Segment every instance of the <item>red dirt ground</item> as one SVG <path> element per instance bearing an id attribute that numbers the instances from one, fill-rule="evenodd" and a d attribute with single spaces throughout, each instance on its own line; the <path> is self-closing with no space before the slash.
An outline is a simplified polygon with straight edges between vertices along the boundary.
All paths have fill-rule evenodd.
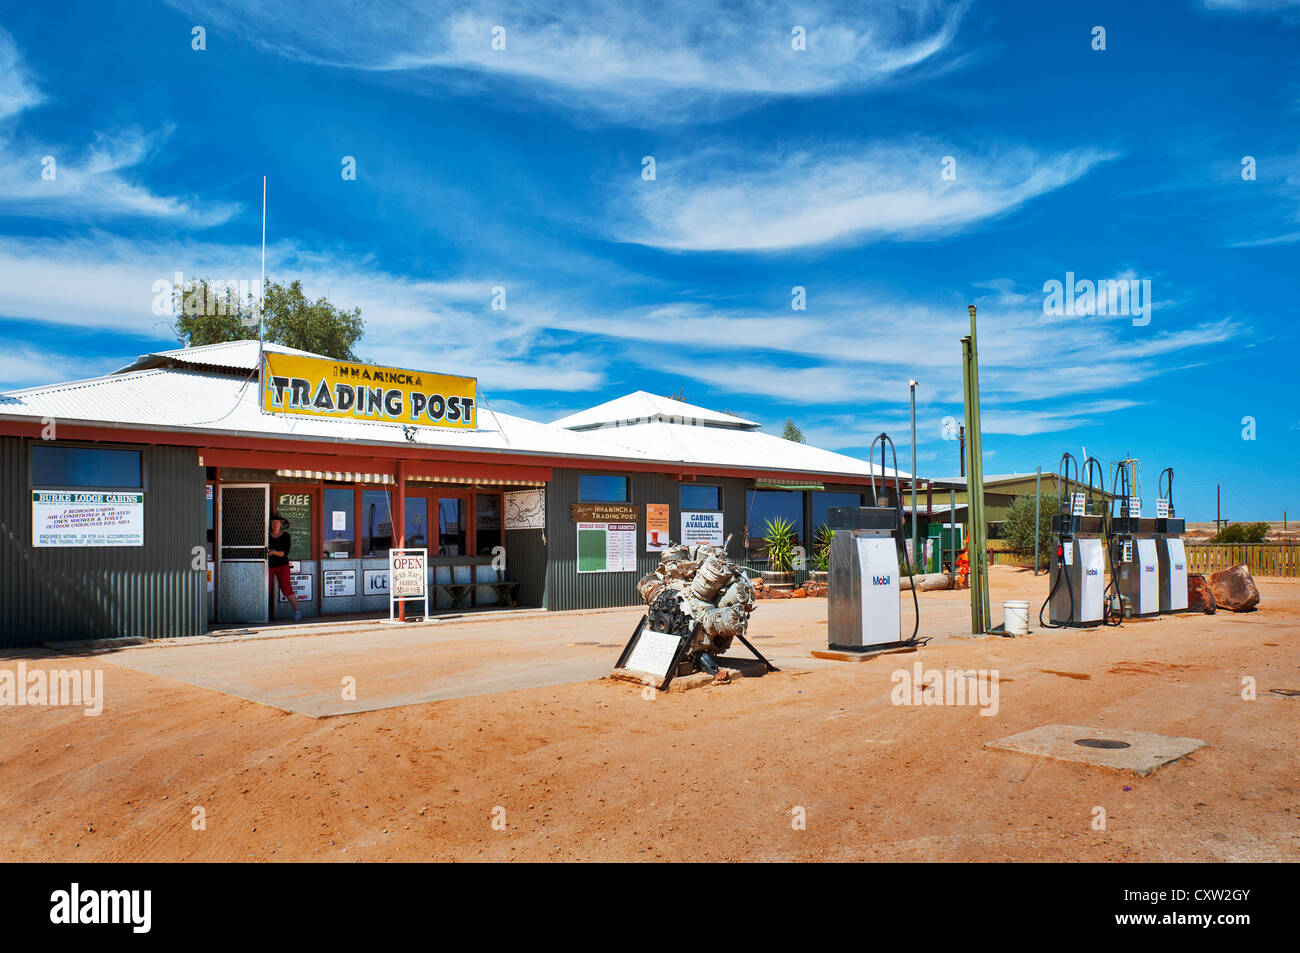
<path id="1" fill-rule="evenodd" d="M 59 708 L 0 708 L 0 856 L 7 860 L 1159 860 L 1299 860 L 1300 856 L 1300 699 L 1269 694 L 1270 687 L 1300 688 L 1300 582 L 1261 579 L 1262 605 L 1255 613 L 1184 616 L 1104 631 L 1037 632 L 1019 640 L 938 641 L 916 654 L 785 671 L 767 677 L 644 700 L 638 686 L 608 681 L 567 684 L 320 719 L 296 715 L 96 659 L 112 702 L 98 718 Z M 1047 723 L 1138 729 L 1204 739 L 1210 746 L 1144 777 L 984 748 L 985 742 Z M 928 668 L 996 669 L 1000 674 L 1000 709 L 990 718 L 971 707 L 891 705 L 891 672 L 919 660 Z M 1021 595 L 1041 602 L 1042 579 L 1001 569 L 994 573 L 994 603 Z M 49 653 L 27 665 L 71 666 L 79 661 Z M 1241 698 L 1243 675 L 1257 679 L 1257 699 Z M 195 807 L 205 808 L 206 830 L 192 828 Z M 1097 806 L 1106 810 L 1106 830 L 1092 829 Z M 806 830 L 791 825 L 798 807 L 806 813 Z M 17 653 L 0 662 L 13 670 Z"/>

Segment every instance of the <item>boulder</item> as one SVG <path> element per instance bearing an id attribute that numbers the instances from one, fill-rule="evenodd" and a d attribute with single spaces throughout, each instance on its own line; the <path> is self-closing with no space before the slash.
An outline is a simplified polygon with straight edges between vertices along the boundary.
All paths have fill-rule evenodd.
<path id="1" fill-rule="evenodd" d="M 1201 574 L 1188 574 L 1187 579 L 1187 600 L 1188 609 L 1192 611 L 1201 611 L 1207 614 L 1214 614 L 1217 607 L 1215 597 L 1205 576 Z"/>
<path id="2" fill-rule="evenodd" d="M 1214 574 L 1210 577 L 1210 587 L 1217 605 L 1235 612 L 1252 611 L 1260 602 L 1260 594 L 1247 567 L 1242 564 Z"/>

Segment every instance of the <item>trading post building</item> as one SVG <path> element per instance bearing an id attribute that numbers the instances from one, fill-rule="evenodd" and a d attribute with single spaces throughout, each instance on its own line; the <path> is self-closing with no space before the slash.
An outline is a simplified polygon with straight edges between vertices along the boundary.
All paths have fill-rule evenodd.
<path id="1" fill-rule="evenodd" d="M 765 434 L 750 420 L 639 391 L 546 425 L 482 406 L 475 379 L 343 362 L 253 340 L 150 353 L 103 377 L 0 393 L 0 647 L 94 638 L 191 636 L 292 615 L 283 595 L 268 597 L 268 522 L 273 511 L 290 521 L 292 585 L 305 617 L 388 615 L 389 549 L 425 548 L 431 612 L 456 613 L 499 606 L 577 609 L 636 604 L 635 584 L 669 541 L 728 543 L 732 556 L 762 569 L 764 525 L 773 517 L 785 517 L 808 552 L 828 506 L 871 504 L 868 462 Z"/>

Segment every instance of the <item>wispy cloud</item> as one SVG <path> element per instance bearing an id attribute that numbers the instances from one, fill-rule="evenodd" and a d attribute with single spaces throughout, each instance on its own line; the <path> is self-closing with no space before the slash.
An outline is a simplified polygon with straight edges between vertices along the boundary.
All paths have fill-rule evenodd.
<path id="1" fill-rule="evenodd" d="M 824 148 L 820 151 L 748 151 L 718 147 L 682 157 L 660 156 L 654 181 L 638 181 L 620 192 L 620 200 L 635 211 L 616 218 L 616 236 L 624 241 L 677 250 L 770 251 L 853 240 L 933 238 L 949 234 L 1010 211 L 1032 199 L 1073 182 L 1115 154 L 1084 149 L 1049 156 L 1021 146 L 973 154 L 949 144 L 917 140 Z"/>
<path id="2" fill-rule="evenodd" d="M 171 133 L 170 125 L 152 134 L 128 127 L 109 134 L 96 133 L 88 147 L 67 147 L 44 144 L 0 126 L 0 211 L 12 215 L 29 215 L 83 221 L 120 217 L 173 220 L 201 228 L 226 222 L 239 210 L 237 205 L 223 202 L 203 204 L 192 198 L 158 194 L 141 183 L 143 168 Z M 11 35 L 0 28 L 0 122 L 10 118 L 9 126 L 20 121 L 19 115 L 46 99 L 29 72 Z"/>
<path id="3" fill-rule="evenodd" d="M 796 95 L 872 85 L 932 59 L 952 42 L 968 3 L 937 0 L 904 5 L 843 0 L 807 0 L 793 8 L 771 0 L 740 0 L 728 4 L 681 0 L 631 0 L 617 4 L 580 0 L 559 4 L 528 0 L 488 14 L 455 3 L 382 0 L 365 5 L 362 16 L 339 16 L 323 3 L 242 0 L 218 5 L 200 0 L 169 0 L 201 22 L 216 23 L 282 55 L 313 63 L 375 71 L 411 73 L 437 85 L 487 78 L 521 80 L 526 93 L 570 105 L 657 118 L 677 118 L 691 106 L 738 97 Z M 795 28 L 803 29 L 806 49 L 794 49 Z"/>
<path id="4" fill-rule="evenodd" d="M 308 297 L 324 296 L 342 308 L 360 307 L 368 329 L 358 351 L 374 360 L 478 377 L 489 393 L 507 390 L 581 392 L 599 388 L 606 380 L 607 364 L 595 356 L 573 354 L 569 337 L 556 337 L 552 313 L 545 305 L 529 304 L 524 293 L 501 313 L 491 308 L 495 278 L 468 278 L 439 282 L 388 273 L 364 257 L 345 251 L 333 253 L 282 242 L 268 246 L 268 279 L 300 279 Z M 185 277 L 258 282 L 258 248 L 195 242 L 131 242 L 98 231 L 79 238 L 32 240 L 0 237 L 0 315 L 164 341 L 171 337 L 171 316 L 154 314 L 157 282 L 173 282 L 178 271 Z M 55 372 L 45 382 L 67 378 L 67 373 Z M 0 375 L 7 387 L 14 380 Z"/>
<path id="5" fill-rule="evenodd" d="M 40 104 L 45 98 L 24 64 L 12 36 L 0 26 L 0 121 Z"/>
<path id="6" fill-rule="evenodd" d="M 234 216 L 240 206 L 228 202 L 202 203 L 193 198 L 158 194 L 135 180 L 139 168 L 147 163 L 170 133 L 170 127 L 152 135 L 130 128 L 109 136 L 97 134 L 89 147 L 79 150 L 14 145 L 7 141 L 0 157 L 0 207 L 6 214 L 52 216 L 81 221 L 120 217 L 171 220 L 202 228 L 224 223 Z"/>
<path id="7" fill-rule="evenodd" d="M 1300 0 L 1200 0 L 1202 6 L 1211 9 L 1221 9 L 1242 12 L 1260 12 L 1283 11 L 1300 7 Z"/>

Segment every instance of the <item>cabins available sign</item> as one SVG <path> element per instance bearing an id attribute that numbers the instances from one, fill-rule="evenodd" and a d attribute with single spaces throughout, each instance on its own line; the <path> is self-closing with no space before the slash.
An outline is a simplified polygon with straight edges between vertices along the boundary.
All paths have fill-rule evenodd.
<path id="1" fill-rule="evenodd" d="M 32 546 L 37 547 L 111 547 L 144 545 L 144 493 L 137 491 L 120 492 L 76 491 L 32 491 Z"/>
<path id="2" fill-rule="evenodd" d="M 682 511 L 681 516 L 681 543 L 685 545 L 695 545 L 704 544 L 721 547 L 724 543 L 723 528 L 723 513 L 712 511 Z"/>
<path id="3" fill-rule="evenodd" d="M 476 379 L 271 352 L 264 353 L 262 412 L 270 414 L 286 414 L 407 425 L 476 429 Z"/>

